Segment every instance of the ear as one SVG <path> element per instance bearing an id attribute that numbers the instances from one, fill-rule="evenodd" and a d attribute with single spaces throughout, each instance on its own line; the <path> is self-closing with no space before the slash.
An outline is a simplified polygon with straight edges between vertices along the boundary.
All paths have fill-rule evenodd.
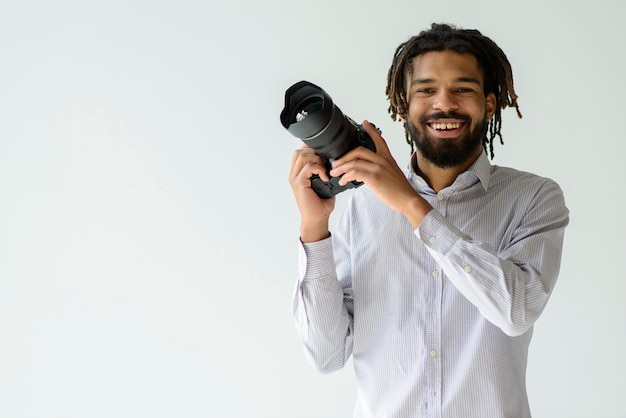
<path id="1" fill-rule="evenodd" d="M 485 100 L 486 120 L 488 121 L 492 118 L 495 113 L 496 109 L 496 98 L 495 94 L 491 92 L 490 94 L 489 92 L 485 98 Z"/>

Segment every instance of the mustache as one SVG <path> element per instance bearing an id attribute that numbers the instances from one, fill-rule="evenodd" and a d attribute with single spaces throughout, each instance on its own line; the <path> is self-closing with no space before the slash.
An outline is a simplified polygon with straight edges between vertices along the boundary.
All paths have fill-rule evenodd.
<path id="1" fill-rule="evenodd" d="M 442 112 L 436 112 L 431 114 L 423 116 L 419 119 L 420 123 L 424 124 L 430 121 L 442 119 L 457 119 L 467 123 L 471 122 L 471 118 L 467 115 L 461 114 L 454 112 L 448 112 L 450 113 Z"/>

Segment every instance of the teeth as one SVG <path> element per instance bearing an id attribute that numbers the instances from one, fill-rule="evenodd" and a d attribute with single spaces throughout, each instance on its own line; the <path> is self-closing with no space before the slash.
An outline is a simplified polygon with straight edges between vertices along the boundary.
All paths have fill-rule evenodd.
<path id="1" fill-rule="evenodd" d="M 457 129 L 459 128 L 461 124 L 459 123 L 435 123 L 431 125 L 433 126 L 432 127 L 437 130 L 444 130 Z"/>

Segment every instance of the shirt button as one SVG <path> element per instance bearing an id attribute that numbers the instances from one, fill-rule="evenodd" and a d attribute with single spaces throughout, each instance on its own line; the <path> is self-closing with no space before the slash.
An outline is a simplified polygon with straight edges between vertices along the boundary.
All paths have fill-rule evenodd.
<path id="1" fill-rule="evenodd" d="M 466 266 L 465 265 L 464 270 L 466 273 L 470 273 L 472 270 L 470 266 Z"/>
<path id="2" fill-rule="evenodd" d="M 432 357 L 436 357 L 437 355 L 437 351 L 433 349 L 433 350 L 430 351 L 430 356 Z"/>
<path id="3" fill-rule="evenodd" d="M 433 236 L 432 235 L 429 239 L 429 241 L 432 245 L 433 244 L 436 242 L 436 238 Z"/>
<path id="4" fill-rule="evenodd" d="M 440 201 L 442 201 L 444 199 L 444 195 L 440 193 L 437 195 L 437 199 Z"/>
<path id="5" fill-rule="evenodd" d="M 434 277 L 438 277 L 439 275 L 438 271 L 433 271 L 432 274 Z"/>

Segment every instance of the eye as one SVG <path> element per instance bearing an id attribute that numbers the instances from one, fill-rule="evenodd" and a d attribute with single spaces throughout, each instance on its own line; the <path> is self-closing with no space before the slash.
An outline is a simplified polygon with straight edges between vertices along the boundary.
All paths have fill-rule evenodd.
<path id="1" fill-rule="evenodd" d="M 462 94 L 473 93 L 475 90 L 471 87 L 459 87 L 455 89 L 456 93 Z"/>
<path id="2" fill-rule="evenodd" d="M 423 88 L 418 89 L 414 92 L 417 94 L 432 94 L 435 90 L 432 88 L 427 87 L 423 87 Z"/>

